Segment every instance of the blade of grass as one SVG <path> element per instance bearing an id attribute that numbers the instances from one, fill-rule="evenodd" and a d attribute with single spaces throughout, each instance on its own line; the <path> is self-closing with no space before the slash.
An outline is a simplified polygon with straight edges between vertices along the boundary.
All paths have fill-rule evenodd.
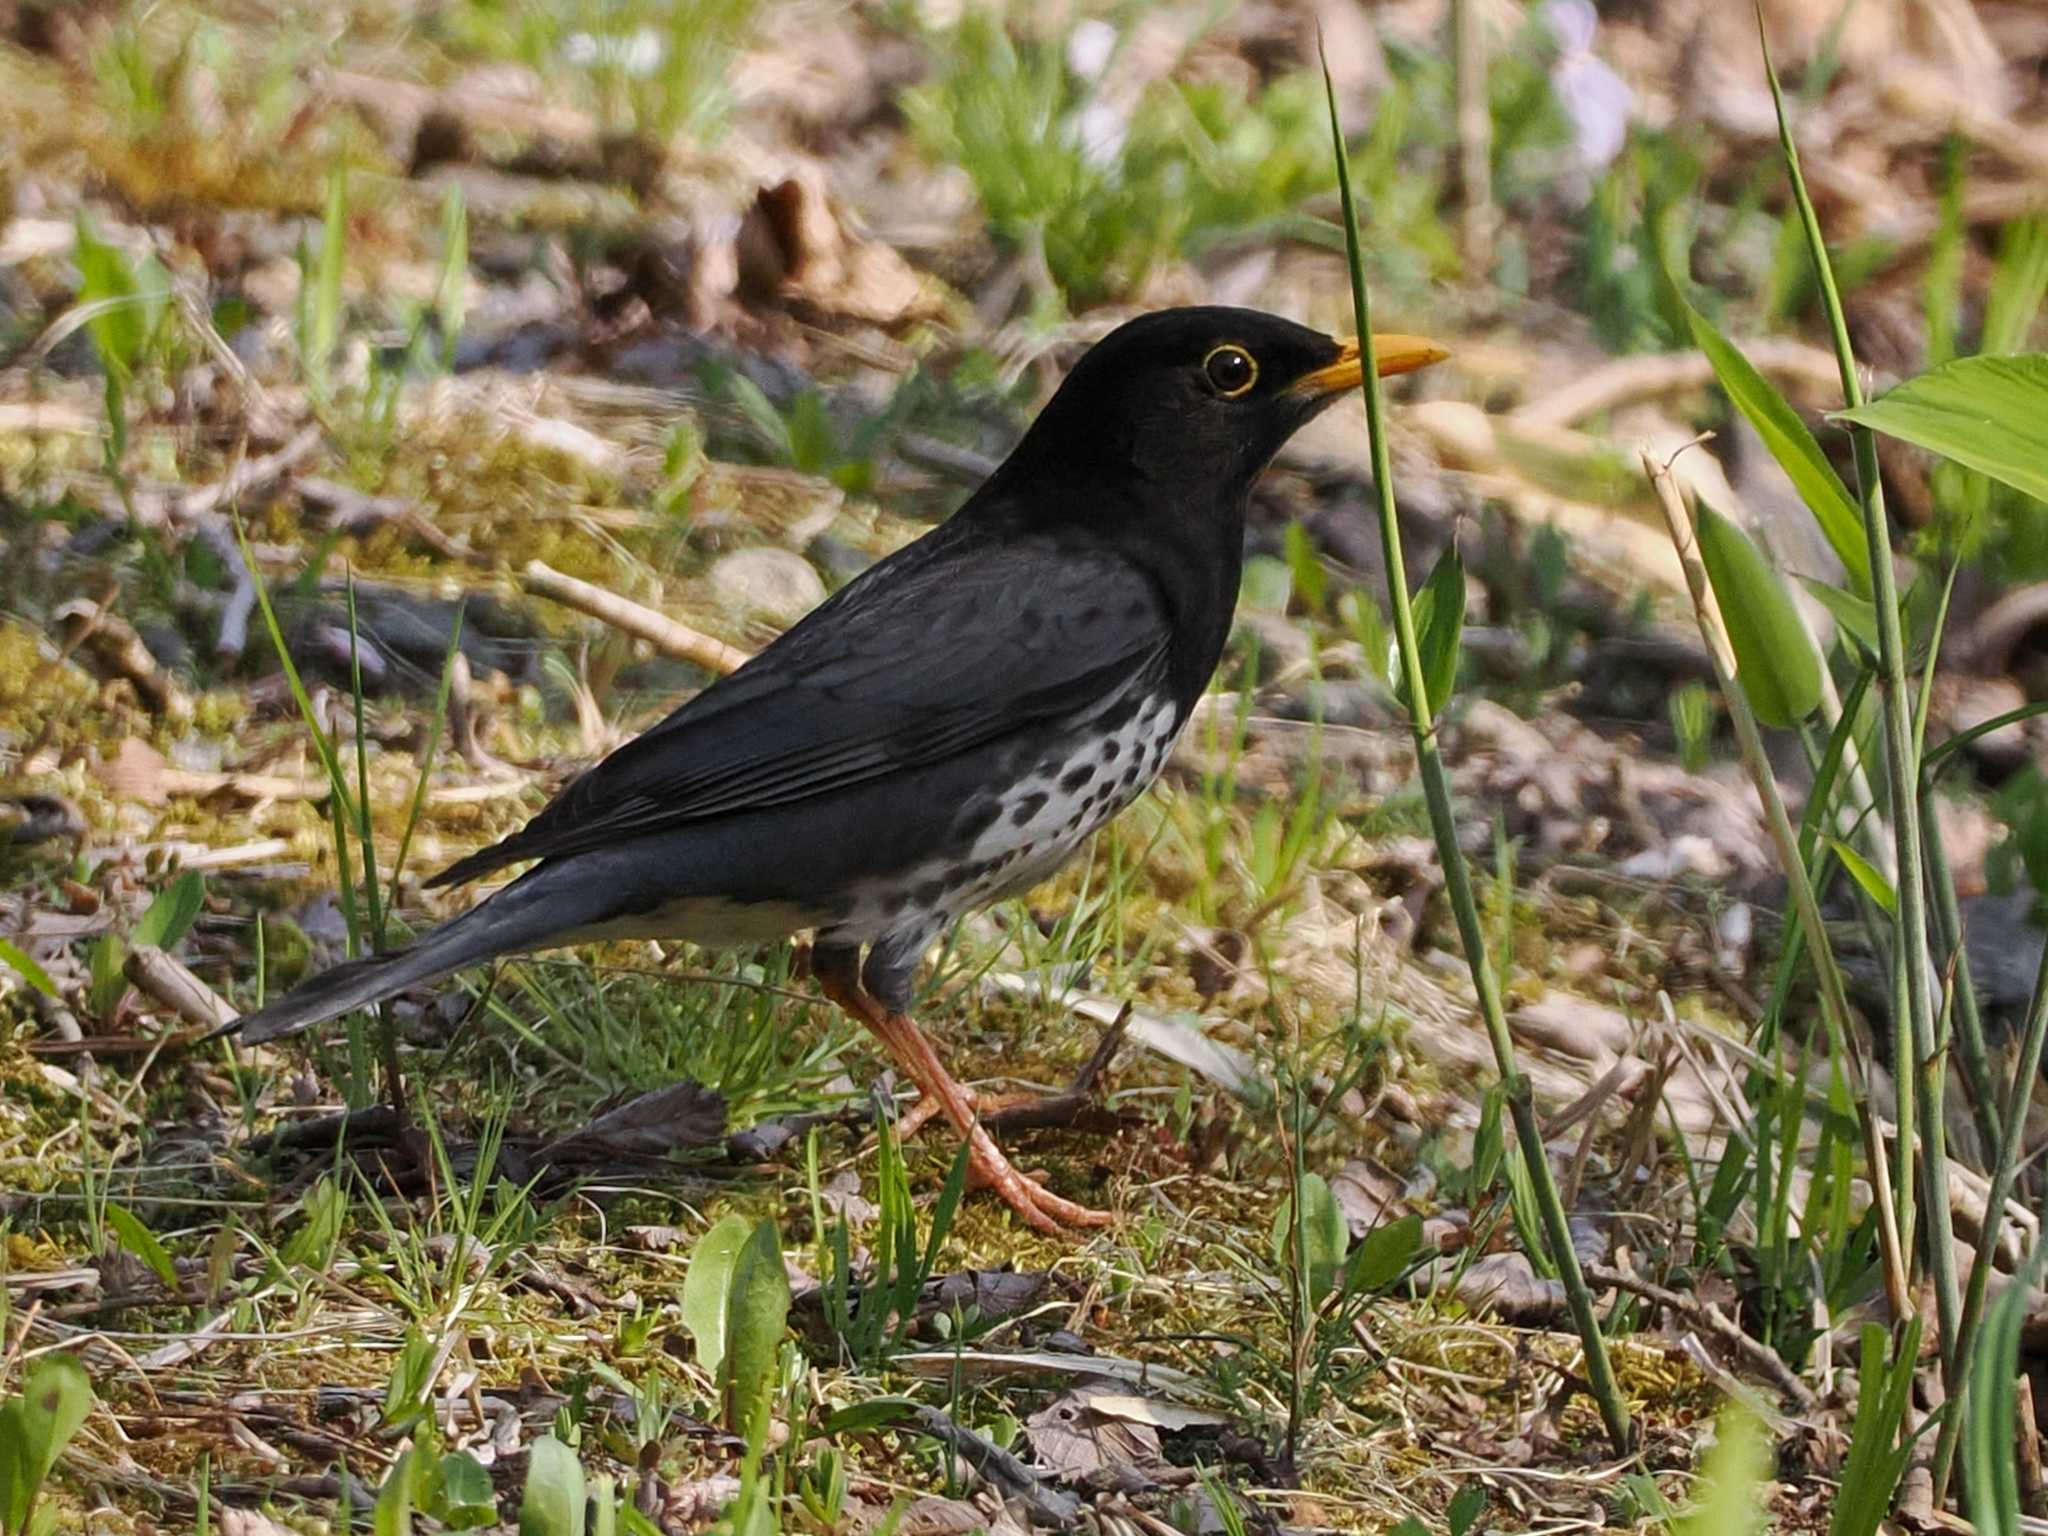
<path id="1" fill-rule="evenodd" d="M 1902 950 L 1908 1021 L 1895 1021 L 1895 1031 L 1910 1025 L 1913 1053 L 1921 1081 L 1897 1084 L 1901 1097 L 1899 1148 L 1901 1183 L 1909 1187 L 1915 1128 L 1919 1131 L 1927 1257 L 1935 1291 L 1943 1381 L 1951 1399 L 1961 1390 L 1957 1345 L 1961 1299 L 1953 1247 L 1944 1117 L 1945 1055 L 1937 1049 L 1935 983 L 1929 953 L 1918 765 L 1914 751 L 1911 705 L 1897 587 L 1873 432 L 1853 423 L 1850 431 L 1877 615 L 1881 670 L 1879 679 L 1890 808 L 1897 850 L 1898 946 Z M 1866 404 L 1844 312 L 1815 208 L 1809 196 L 1759 6 L 1758 31 L 1790 184 L 1831 330 L 1847 411 L 1854 412 Z M 1917 1100 L 1917 1119 L 1909 1121 L 1902 1101 L 1910 1089 Z"/>
<path id="2" fill-rule="evenodd" d="M 1343 214 L 1354 312 L 1360 348 L 1373 473 L 1392 613 L 1401 654 L 1420 772 L 1446 884 L 1479 1006 L 1536 1193 L 1550 1247 L 1584 1351 L 1587 1375 L 1616 1455 L 1630 1454 L 1634 1432 L 1571 1238 L 1567 1217 L 1552 1173 L 1527 1078 L 1520 1072 L 1486 947 L 1468 870 L 1458 840 L 1447 775 L 1441 759 L 1405 569 L 1404 553 L 1394 499 L 1381 384 L 1377 375 L 1359 224 L 1335 90 L 1325 56 L 1323 69 Z"/>
<path id="3" fill-rule="evenodd" d="M 428 736 L 414 790 L 393 862 L 386 901 L 387 910 L 396 906 L 402 873 L 416 829 L 421 819 L 432 772 L 445 731 L 455 663 L 459 654 L 461 635 L 466 609 L 458 605 L 446 652 Z"/>

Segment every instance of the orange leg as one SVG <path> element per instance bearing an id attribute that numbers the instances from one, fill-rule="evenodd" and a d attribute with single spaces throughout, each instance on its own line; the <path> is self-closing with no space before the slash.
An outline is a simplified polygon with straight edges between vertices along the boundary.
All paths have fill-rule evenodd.
<path id="1" fill-rule="evenodd" d="M 977 1120 L 972 1095 L 954 1080 L 917 1024 L 906 1015 L 888 1010 L 859 986 L 832 975 L 818 977 L 825 996 L 868 1028 L 881 1042 L 898 1065 L 969 1143 L 971 1171 L 987 1184 L 1027 1223 L 1046 1233 L 1058 1233 L 1064 1226 L 1106 1226 L 1114 1219 L 1109 1215 L 1061 1198 L 1016 1169 Z"/>

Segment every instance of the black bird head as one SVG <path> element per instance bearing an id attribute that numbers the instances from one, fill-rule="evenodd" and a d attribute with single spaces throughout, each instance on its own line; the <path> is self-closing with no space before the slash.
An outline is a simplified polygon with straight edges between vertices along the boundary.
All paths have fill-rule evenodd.
<path id="1" fill-rule="evenodd" d="M 1209 680 L 1227 637 L 1241 576 L 1245 516 L 1253 481 L 1292 433 L 1363 380 L 1360 347 L 1270 314 L 1240 308 L 1192 307 L 1151 313 L 1123 324 L 1082 357 L 1003 466 L 957 516 L 955 522 L 1116 552 L 1153 579 L 1174 625 L 1170 667 L 1173 689 L 1185 710 Z M 1382 376 L 1412 371 L 1446 356 L 1444 349 L 1417 337 L 1376 336 L 1375 355 Z"/>
<path id="2" fill-rule="evenodd" d="M 1277 316 L 1243 308 L 1191 307 L 1148 313 L 1119 327 L 1082 356 L 1005 466 L 1007 475 L 1053 476 L 1077 490 L 1138 492 L 1146 506 L 1178 518 L 1241 507 L 1255 477 L 1298 428 L 1362 381 L 1360 348 Z M 1408 373 L 1446 356 L 1445 350 L 1421 338 L 1387 335 L 1374 338 L 1379 374 Z"/>

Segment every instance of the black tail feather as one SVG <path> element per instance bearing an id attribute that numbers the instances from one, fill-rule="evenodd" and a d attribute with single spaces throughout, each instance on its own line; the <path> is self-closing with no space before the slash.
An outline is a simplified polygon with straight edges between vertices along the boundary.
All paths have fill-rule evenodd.
<path id="1" fill-rule="evenodd" d="M 602 883 L 565 879 L 561 864 L 536 870 L 401 950 L 344 962 L 304 982 L 279 999 L 224 1026 L 215 1035 L 237 1034 L 245 1043 L 262 1043 L 304 1030 L 495 957 L 546 947 L 558 937 L 601 917 L 615 894 Z"/>

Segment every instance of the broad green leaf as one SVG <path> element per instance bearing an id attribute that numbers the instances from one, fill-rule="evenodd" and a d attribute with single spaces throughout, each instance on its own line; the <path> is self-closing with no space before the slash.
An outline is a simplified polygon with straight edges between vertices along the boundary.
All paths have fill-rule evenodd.
<path id="1" fill-rule="evenodd" d="M 439 1458 L 424 1504 L 425 1510 L 450 1530 L 464 1530 L 495 1523 L 498 1517 L 496 1498 L 489 1471 L 467 1451 L 456 1450 Z"/>
<path id="2" fill-rule="evenodd" d="M 10 1532 L 26 1529 L 40 1488 L 62 1452 L 91 1409 L 93 1394 L 83 1367 L 69 1354 L 46 1357 L 27 1373 L 20 1397 L 9 1400 L 0 1412 L 0 1525 Z"/>
<path id="3" fill-rule="evenodd" d="M 24 1407 L 21 1398 L 11 1398 L 0 1404 L 0 1531 L 13 1532 L 24 1527 L 38 1480 L 30 1477 Z"/>
<path id="4" fill-rule="evenodd" d="M 1475 1480 L 1465 1482 L 1453 1496 L 1447 1510 L 1447 1522 L 1450 1536 L 1467 1536 L 1484 1513 L 1487 1505 L 1487 1496 L 1484 1484 Z"/>
<path id="5" fill-rule="evenodd" d="M 751 1446 L 766 1429 L 766 1413 L 776 1380 L 779 1356 L 791 1302 L 791 1292 L 776 1225 L 766 1220 L 756 1227 L 742 1248 L 733 1270 L 729 1324 L 729 1428 L 746 1436 Z"/>
<path id="6" fill-rule="evenodd" d="M 128 985 L 124 972 L 127 947 L 120 934 L 108 932 L 100 935 L 89 952 L 88 961 L 90 979 L 87 996 L 89 1009 L 96 1017 L 105 1018 L 122 998 Z"/>
<path id="7" fill-rule="evenodd" d="M 1377 1293 L 1399 1279 L 1413 1261 L 1421 1246 L 1423 1225 L 1420 1217 L 1412 1213 L 1373 1229 L 1359 1244 L 1346 1267 L 1345 1290 L 1351 1294 Z"/>
<path id="8" fill-rule="evenodd" d="M 110 376 L 125 381 L 137 367 L 169 301 L 169 282 L 161 266 L 148 256 L 132 264 L 122 250 L 100 239 L 88 218 L 79 217 L 74 254 L 81 276 L 78 301 L 95 309 L 86 326 L 102 365 Z"/>
<path id="9" fill-rule="evenodd" d="M 1780 729 L 1795 726 L 1816 708 L 1820 694 L 1820 661 L 1810 638 L 1777 575 L 1747 536 L 1729 519 L 1705 503 L 1698 504 L 1697 532 L 1700 549 L 1736 659 L 1739 684 L 1759 720 Z"/>
<path id="10" fill-rule="evenodd" d="M 1900 384 L 1881 397 L 1830 418 L 1867 426 L 1951 459 L 2037 499 L 2048 500 L 2048 452 L 2043 452 L 2044 423 L 2048 423 L 2048 354 L 1959 358 Z"/>
<path id="11" fill-rule="evenodd" d="M 1433 720 L 1451 697 L 1457 677 L 1466 601 L 1465 573 L 1459 553 L 1453 546 L 1440 558 L 1414 600 L 1413 613 L 1427 706 Z M 1398 654 L 1391 656 L 1391 681 L 1404 707 L 1409 699 Z"/>
<path id="12" fill-rule="evenodd" d="M 204 898 L 204 878 L 196 871 L 184 871 L 159 892 L 132 931 L 129 941 L 134 945 L 170 949 L 190 928 L 202 909 Z"/>
<path id="13" fill-rule="evenodd" d="M 426 1400 L 438 1352 L 437 1342 L 416 1324 L 408 1328 L 401 1348 L 389 1372 L 382 1408 L 386 1428 L 400 1428 L 412 1423 L 427 1411 Z"/>
<path id="14" fill-rule="evenodd" d="M 420 1448 L 416 1446 L 404 1452 L 388 1473 L 379 1491 L 373 1510 L 372 1524 L 373 1536 L 411 1536 L 414 1492 Z"/>
<path id="15" fill-rule="evenodd" d="M 286 1265 L 322 1270 L 331 1260 L 342 1230 L 347 1204 L 346 1195 L 332 1175 L 321 1178 L 302 1200 L 306 1221 L 283 1245 L 279 1255 Z"/>
<path id="16" fill-rule="evenodd" d="M 1768 1472 L 1770 1445 L 1754 1410 L 1739 1399 L 1731 1399 L 1722 1409 L 1716 1421 L 1716 1440 L 1703 1461 L 1699 1503 L 1674 1525 L 1675 1536 L 1749 1536 L 1763 1529 L 1767 1510 L 1762 1488 Z"/>
<path id="17" fill-rule="evenodd" d="M 176 1270 L 169 1255 L 155 1235 L 131 1211 L 120 1205 L 111 1203 L 106 1207 L 105 1219 L 123 1248 L 146 1263 L 168 1289 L 175 1292 L 178 1284 Z"/>
<path id="18" fill-rule="evenodd" d="M 583 1470 L 574 1452 L 550 1433 L 533 1442 L 529 1455 L 527 1479 L 522 1497 L 519 1520 L 519 1536 L 583 1536 L 586 1517 L 586 1491 Z"/>
<path id="19" fill-rule="evenodd" d="M 1815 518 L 1826 540 L 1843 564 L 1857 593 L 1870 591 L 1868 548 L 1858 506 L 1802 419 L 1785 398 L 1710 321 L 1687 304 L 1685 311 L 1696 343 L 1708 359 L 1725 393 L 1758 433 Z"/>
<path id="20" fill-rule="evenodd" d="M 59 995 L 54 983 L 44 968 L 32 957 L 11 942 L 0 939 L 0 962 L 15 971 L 27 985 L 49 998 L 56 999 Z"/>
<path id="21" fill-rule="evenodd" d="M 1344 1265 L 1349 1241 L 1343 1213 L 1327 1182 L 1317 1173 L 1304 1174 L 1299 1189 L 1302 1234 L 1310 1298 L 1318 1305 L 1331 1292 Z M 1295 1257 L 1296 1200 L 1291 1196 L 1283 1205 L 1276 1219 L 1272 1237 L 1275 1260 L 1283 1266 L 1291 1266 Z"/>
<path id="22" fill-rule="evenodd" d="M 716 1377 L 726 1354 L 732 1276 L 740 1251 L 752 1231 L 747 1221 L 736 1213 L 729 1213 L 696 1241 L 685 1276 L 680 1306 L 681 1321 L 695 1343 L 698 1363 Z"/>
<path id="23" fill-rule="evenodd" d="M 904 1422 L 915 1417 L 918 1407 L 916 1400 L 901 1396 L 880 1396 L 834 1411 L 827 1416 L 823 1431 L 829 1436 L 867 1433 L 873 1430 Z"/>
<path id="24" fill-rule="evenodd" d="M 1891 882 L 1853 847 L 1837 838 L 1829 837 L 1829 845 L 1851 876 L 1886 914 L 1896 914 L 1896 894 Z"/>

